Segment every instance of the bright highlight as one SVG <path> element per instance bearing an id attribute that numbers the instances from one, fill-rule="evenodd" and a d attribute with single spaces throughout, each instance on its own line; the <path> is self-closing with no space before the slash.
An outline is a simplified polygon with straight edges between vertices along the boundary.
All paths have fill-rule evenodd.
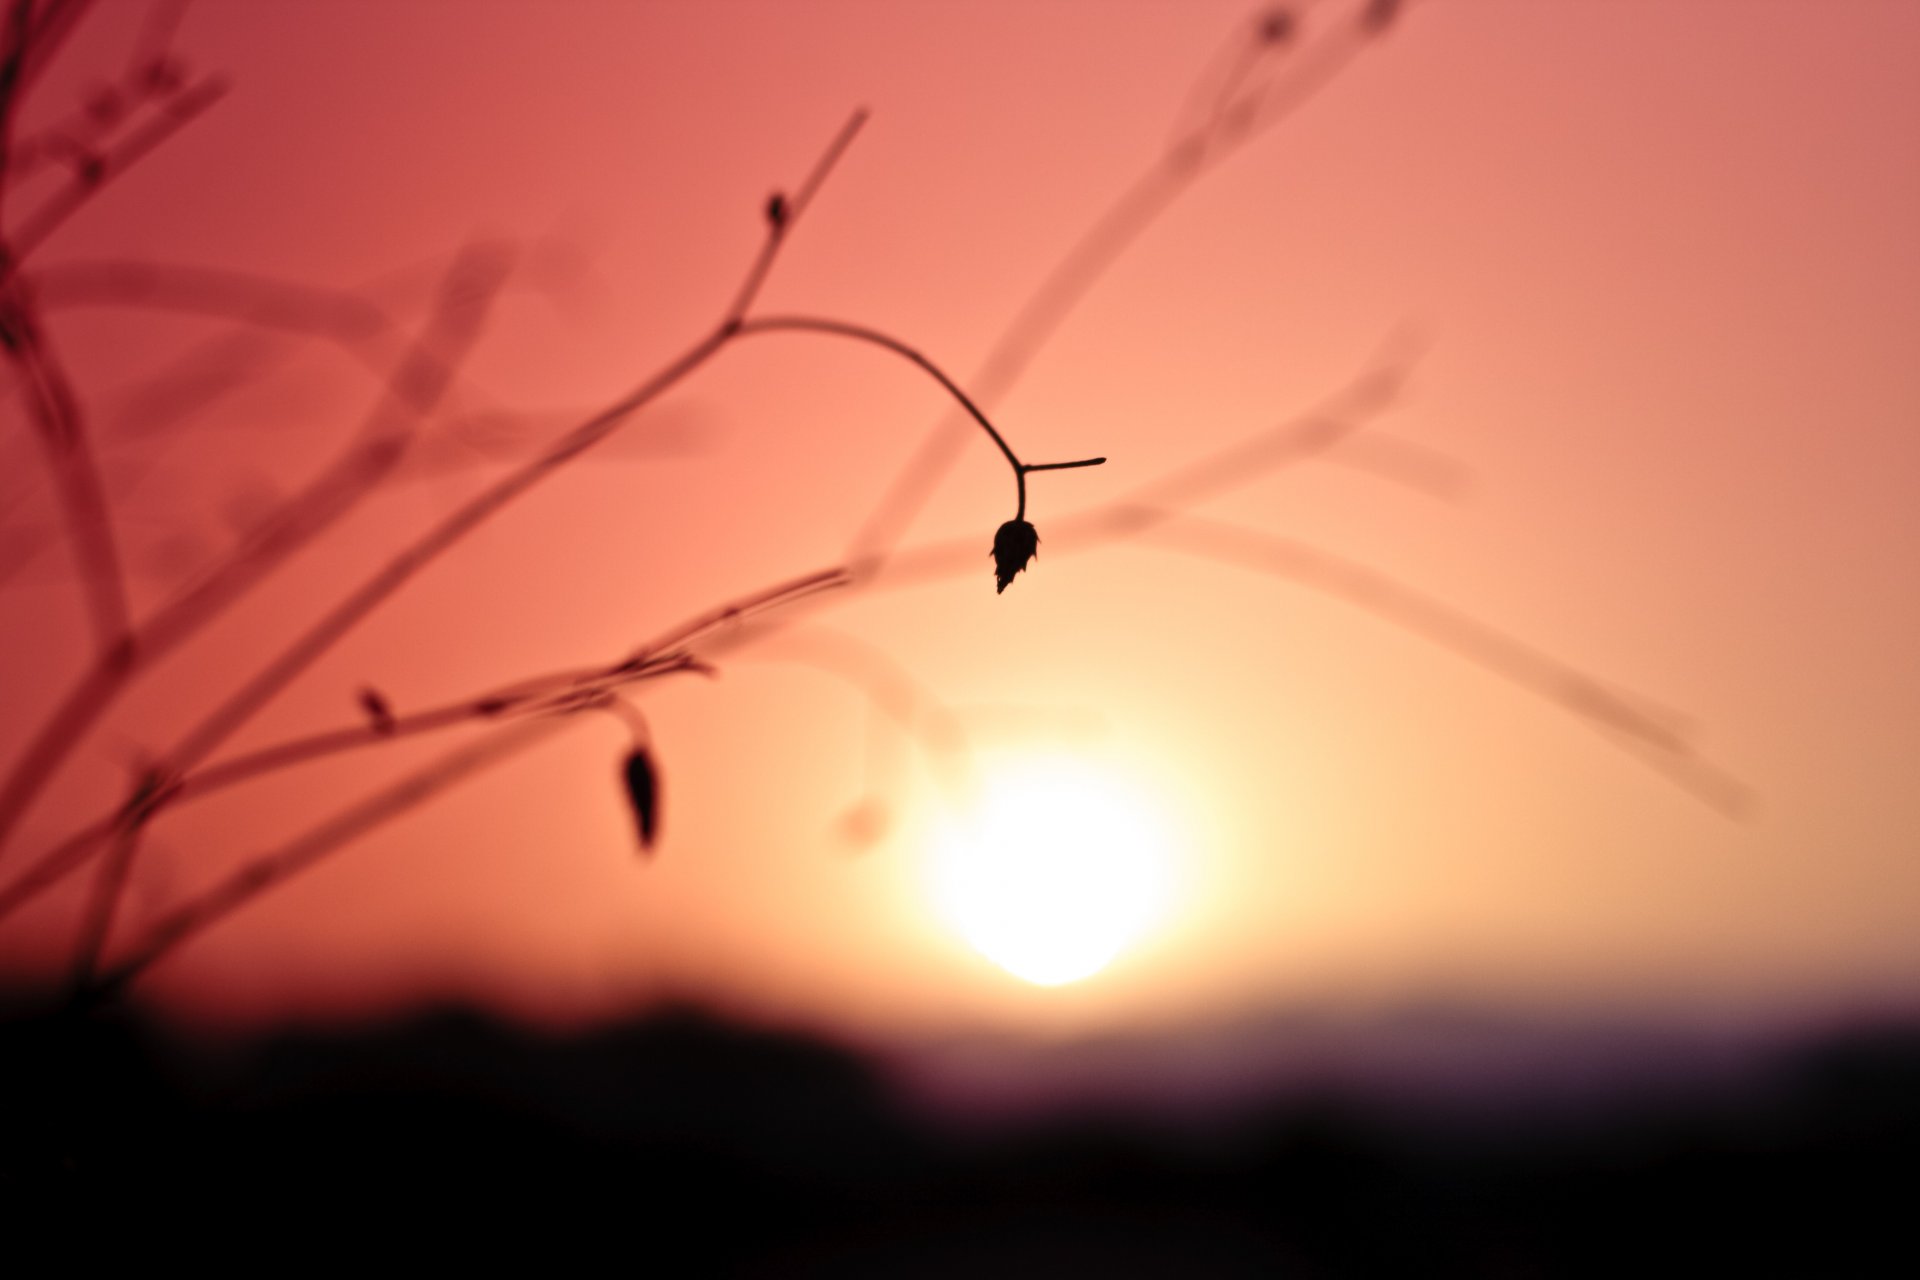
<path id="1" fill-rule="evenodd" d="M 1017 977 L 1041 986 L 1061 985 L 1093 975 L 1162 920 L 1169 910 L 1175 880 L 1173 846 L 1165 827 L 1143 796 L 1116 776 L 1071 760 L 1045 759 L 1004 766 L 990 778 L 973 812 L 942 831 L 932 852 L 931 891 L 940 913 L 973 948 Z"/>

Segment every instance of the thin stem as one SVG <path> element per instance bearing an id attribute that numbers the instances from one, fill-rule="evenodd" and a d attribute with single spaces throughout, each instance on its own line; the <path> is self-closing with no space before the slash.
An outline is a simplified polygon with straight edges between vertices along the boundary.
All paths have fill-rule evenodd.
<path id="1" fill-rule="evenodd" d="M 781 216 L 769 216 L 766 240 L 725 313 L 725 323 L 736 323 L 744 319 L 759 293 L 792 226 L 806 210 L 822 185 L 868 119 L 868 110 L 859 107 L 848 119 L 815 164 L 793 197 L 784 201 Z"/>
<path id="2" fill-rule="evenodd" d="M 551 735 L 566 722 L 563 717 L 541 717 L 491 733 L 477 743 L 452 752 L 430 765 L 377 792 L 276 849 L 253 860 L 203 894 L 162 918 L 127 957 L 101 977 L 86 995 L 95 999 L 109 998 L 177 947 L 266 892 L 321 861 L 326 857 L 459 782 L 522 751 Z"/>
<path id="3" fill-rule="evenodd" d="M 10 282 L 0 298 L 0 341 L 21 375 L 22 387 L 60 497 L 60 506 L 81 579 L 98 653 L 123 663 L 129 640 L 129 613 L 124 576 L 105 490 L 98 470 L 80 401 L 39 325 L 32 297 L 18 282 Z"/>
<path id="4" fill-rule="evenodd" d="M 72 988 L 76 999 L 92 987 L 113 928 L 114 920 L 139 847 L 144 828 L 139 825 L 129 825 L 118 831 L 107 856 L 96 875 L 84 914 L 75 955 Z"/>
<path id="5" fill-rule="evenodd" d="M 1025 475 L 1028 471 L 1061 469 L 1099 465 L 1107 460 L 1103 457 L 1056 463 L 1025 464 L 979 407 L 955 381 L 918 350 L 885 333 L 862 325 L 824 318 L 801 316 L 772 316 L 755 318 L 741 323 L 735 331 L 740 335 L 788 331 L 813 332 L 849 338 L 875 345 L 901 356 L 932 376 L 986 433 L 1006 460 L 1015 477 L 1018 495 L 1018 518 L 1023 517 L 1025 508 Z"/>
<path id="6" fill-rule="evenodd" d="M 1003 331 L 970 383 L 979 401 L 991 405 L 1015 385 L 1054 334 L 1111 267 L 1190 186 L 1252 140 L 1313 99 L 1366 44 L 1365 15 L 1358 15 L 1307 53 L 1295 73 L 1275 87 L 1258 89 L 1248 100 L 1255 113 L 1237 130 L 1222 127 L 1229 114 L 1223 106 L 1206 123 L 1157 157 L 1112 200 L 1032 292 Z M 936 424 L 891 481 L 848 547 L 848 561 L 878 569 L 959 455 L 961 435 L 949 417 Z"/>
<path id="7" fill-rule="evenodd" d="M 166 757 L 173 771 L 184 772 L 203 760 L 283 688 L 409 580 L 509 504 L 571 460 L 600 443 L 633 414 L 703 365 L 744 327 L 735 308 L 750 302 L 766 275 L 791 223 L 791 217 L 771 225 L 767 243 L 751 268 L 739 297 L 716 328 L 626 395 L 584 421 L 540 455 L 519 466 L 448 515 L 346 597 L 182 737 Z M 864 111 L 855 113 L 815 165 L 795 202 L 795 216 L 809 202 L 866 117 Z"/>
<path id="8" fill-rule="evenodd" d="M 158 117 L 148 122 L 102 158 L 98 169 L 76 175 L 23 222 L 10 239 L 11 256 L 0 262 L 0 281 L 10 277 L 41 243 L 53 234 L 106 183 L 155 150 L 225 95 L 229 85 L 217 77 L 204 80 L 169 100 Z"/>
<path id="9" fill-rule="evenodd" d="M 479 335 L 481 318 L 505 274 L 500 256 L 470 249 L 449 268 L 434 312 L 418 340 L 400 364 L 353 447 L 195 587 L 167 603 L 133 633 L 123 633 L 112 647 L 105 649 L 27 747 L 0 790 L 0 849 L 43 785 L 78 746 L 84 735 L 138 675 L 201 629 L 345 513 L 400 458 L 411 421 L 435 406 L 451 379 L 453 365 Z M 88 575 L 90 582 L 108 573 L 105 565 Z"/>

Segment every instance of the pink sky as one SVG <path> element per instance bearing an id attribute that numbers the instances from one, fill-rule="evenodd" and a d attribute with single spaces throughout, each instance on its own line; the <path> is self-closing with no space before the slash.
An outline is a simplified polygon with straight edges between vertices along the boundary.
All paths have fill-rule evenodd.
<path id="1" fill-rule="evenodd" d="M 1110 457 L 1104 468 L 1030 478 L 1040 560 L 997 597 L 985 551 L 1011 500 L 1005 466 L 972 439 L 909 539 L 979 544 L 964 575 L 839 599 L 794 632 L 713 656 L 720 678 L 673 677 L 641 689 L 668 797 L 659 856 L 640 863 L 615 781 L 627 731 L 597 714 L 259 900 L 156 966 L 137 990 L 165 1007 L 242 1023 L 456 996 L 563 1023 L 687 995 L 866 1034 L 1168 1026 L 1300 1002 L 1365 1007 L 1436 995 L 1528 1007 L 1794 1008 L 1910 1000 L 1920 968 L 1920 673 L 1920 10 L 1900 3 L 1434 3 L 1412 6 L 1301 109 L 1196 181 L 1106 274 L 993 416 L 1027 458 Z M 507 410 L 520 454 L 629 389 L 712 326 L 758 248 L 767 193 L 793 188 L 856 105 L 873 116 L 791 236 L 758 309 L 857 321 L 908 341 L 966 384 L 1031 289 L 1194 112 L 1193 86 L 1251 20 L 1241 5 L 201 3 L 187 10 L 173 46 L 193 69 L 231 78 L 227 97 L 104 192 L 33 256 L 30 273 L 105 258 L 193 264 L 372 292 L 412 331 L 451 255 L 479 239 L 518 244 L 516 270 L 429 441 L 456 415 Z M 373 683 L 403 712 L 552 670 L 610 661 L 686 615 L 836 560 L 946 404 L 931 380 L 883 352 L 813 334 L 743 340 L 433 566 L 294 685 L 229 750 L 355 721 L 354 690 Z M 1045 992 L 1012 981 L 940 926 L 923 899 L 920 864 L 941 791 L 910 740 L 871 733 L 860 690 L 820 670 L 851 638 L 887 655 L 951 711 L 982 762 L 1042 746 L 1145 777 L 1180 830 L 1187 889 L 1166 928 L 1090 983 Z M 84 398 L 141 615 L 219 553 L 241 522 L 325 461 L 368 411 L 380 381 L 326 342 L 270 340 L 277 362 L 235 393 L 175 420 L 151 380 L 235 327 L 156 310 L 59 307 L 46 285 L 47 323 Z M 1558 706 L 1327 594 L 1145 540 L 1065 554 L 1068 517 L 1325 401 L 1398 341 L 1416 351 L 1402 396 L 1334 454 L 1201 503 L 1195 514 L 1360 562 L 1575 667 L 1685 713 L 1705 757 L 1753 790 L 1751 816 L 1729 821 Z M 260 656 L 501 468 L 478 460 L 398 482 L 126 698 L 0 854 L 0 881 L 117 800 L 129 760 L 160 749 Z M 294 772 L 160 819 L 120 922 L 119 946 L 217 877 L 432 753 L 404 745 Z M 87 615 L 56 543 L 3 584 L 0 751 L 9 760 L 82 664 Z M 18 133 L 45 129 L 122 65 L 144 6 L 101 5 L 30 101 Z M 63 889 L 0 924 L 0 975 L 49 981 L 63 966 L 80 895 Z M 54 527 L 40 459 L 15 395 L 4 446 L 9 543 Z M 835 835 L 874 749 L 897 832 L 861 857 Z M 1389 462 L 1465 480 L 1444 496 L 1382 478 Z M 53 185 L 21 181 L 7 199 L 10 231 Z M 1327 39 L 1353 9 L 1326 0 L 1306 34 Z"/>

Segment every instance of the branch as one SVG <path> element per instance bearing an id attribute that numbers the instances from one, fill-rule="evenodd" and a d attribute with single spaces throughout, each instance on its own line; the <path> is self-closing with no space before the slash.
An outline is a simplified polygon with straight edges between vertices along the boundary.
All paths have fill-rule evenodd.
<path id="1" fill-rule="evenodd" d="M 84 995 L 91 1000 L 109 999 L 177 947 L 270 890 L 374 830 L 464 780 L 527 749 L 557 731 L 565 721 L 550 717 L 531 720 L 490 733 L 481 742 L 453 751 L 432 764 L 375 793 L 291 841 L 251 861 L 206 892 L 162 918 L 122 961 L 105 972 Z"/>
<path id="2" fill-rule="evenodd" d="M 775 316 L 743 321 L 735 331 L 742 335 L 782 331 L 808 331 L 844 337 L 876 345 L 899 355 L 924 370 L 942 386 L 986 433 L 1006 460 L 1016 479 L 1018 503 L 1015 519 L 1024 518 L 1026 497 L 1025 480 L 1027 472 L 1088 467 L 1105 463 L 1105 456 L 1072 461 L 1040 464 L 1025 464 L 974 401 L 947 375 L 917 350 L 886 334 L 863 326 L 827 319 L 799 316 Z"/>
<path id="3" fill-rule="evenodd" d="M 1364 4 L 1330 35 L 1307 50 L 1294 76 L 1240 98 L 1244 111 L 1221 110 L 1158 157 L 1105 208 L 1026 299 L 970 382 L 980 403 L 991 405 L 1015 385 L 1058 328 L 1113 265 L 1191 185 L 1248 143 L 1304 106 L 1338 74 L 1382 27 L 1370 21 Z M 937 423 L 891 481 L 848 547 L 848 561 L 874 571 L 881 566 L 959 455 L 962 425 L 950 416 Z M 1287 57 L 1293 47 L 1271 41 L 1257 25 L 1241 34 L 1255 60 Z"/>
<path id="4" fill-rule="evenodd" d="M 117 644 L 103 652 L 31 740 L 0 790 L 0 848 L 39 792 L 128 685 L 165 654 L 190 638 L 342 515 L 400 458 L 413 416 L 429 412 L 451 379 L 451 364 L 478 336 L 482 316 L 504 273 L 504 262 L 497 254 L 475 251 L 463 256 L 448 273 L 437 308 L 415 346 L 391 377 L 386 393 L 345 455 L 243 542 L 221 566 L 159 610 L 134 633 L 122 633 Z"/>
<path id="5" fill-rule="evenodd" d="M 1668 711 L 1641 707 L 1601 680 L 1367 566 L 1296 540 L 1219 521 L 1152 511 L 1149 529 L 1156 540 L 1176 551 L 1285 578 L 1361 608 L 1479 666 L 1575 715 L 1709 806 L 1733 819 L 1750 812 L 1752 797 L 1746 785 L 1698 757 Z"/>
<path id="6" fill-rule="evenodd" d="M 67 376 L 41 329 L 31 296 L 17 281 L 0 285 L 0 344 L 21 376 L 21 386 L 59 496 L 60 509 L 75 557 L 98 651 L 102 660 L 124 664 L 129 636 L 129 614 L 124 577 L 107 500 L 89 439 L 84 412 Z"/>
<path id="7" fill-rule="evenodd" d="M 137 130 L 103 156 L 97 165 L 83 168 L 26 219 L 8 239 L 8 254 L 0 263 L 0 283 L 12 277 L 31 254 L 106 185 L 171 138 L 226 94 L 230 85 L 223 79 L 210 76 L 166 101 L 160 115 Z"/>

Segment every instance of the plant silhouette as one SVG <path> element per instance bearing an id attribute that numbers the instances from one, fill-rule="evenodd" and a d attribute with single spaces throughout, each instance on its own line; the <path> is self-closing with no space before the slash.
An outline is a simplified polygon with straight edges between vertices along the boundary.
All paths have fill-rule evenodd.
<path id="1" fill-rule="evenodd" d="M 111 997 L 189 940 L 303 870 L 594 711 L 615 711 L 635 729 L 618 773 L 642 854 L 661 841 L 662 756 L 631 703 L 665 677 L 712 674 L 721 660 L 784 633 L 836 601 L 954 575 L 983 586 L 979 560 L 989 552 L 997 595 L 1034 563 L 1041 535 L 1028 517 L 1029 475 L 1099 466 L 1105 456 L 1028 463 L 990 415 L 1091 287 L 1172 203 L 1317 94 L 1395 25 L 1403 6 L 1382 1 L 1272 7 L 1250 16 L 1202 76 L 1170 141 L 1057 261 L 973 376 L 958 378 L 903 338 L 851 319 L 759 312 L 761 293 L 867 119 L 855 110 L 794 185 L 778 188 L 761 209 L 763 237 L 726 305 L 669 359 L 510 464 L 365 577 L 256 654 L 88 819 L 44 848 L 20 849 L 21 825 L 136 684 L 162 680 L 161 659 L 191 646 L 376 492 L 422 465 L 424 425 L 442 418 L 527 246 L 476 240 L 439 264 L 428 314 L 410 338 L 378 299 L 386 285 L 344 289 L 148 260 L 38 265 L 35 253 L 137 164 L 164 164 L 166 143 L 222 100 L 226 78 L 197 71 L 173 39 L 180 6 L 157 4 L 123 73 L 72 116 L 23 136 L 17 122 L 78 27 L 127 13 L 74 0 L 11 0 L 0 60 L 0 345 L 13 373 L 19 428 L 35 438 L 92 637 L 82 668 L 0 777 L 0 924 L 74 875 L 92 874 L 73 926 L 72 993 L 81 1000 Z M 798 336 L 856 344 L 916 368 L 949 408 L 862 520 L 841 560 L 719 601 L 597 666 L 502 678 L 468 695 L 426 707 L 399 707 L 371 683 L 357 691 L 357 718 L 237 752 L 232 741 L 342 639 L 508 507 L 591 452 L 743 339 Z M 269 329 L 327 340 L 381 372 L 385 390 L 345 447 L 302 486 L 273 499 L 211 568 L 144 614 L 130 606 L 124 548 L 91 417 L 63 358 L 52 313 L 83 304 L 214 315 L 239 325 L 239 337 L 190 354 L 161 381 L 145 430 L 165 431 L 257 370 L 248 334 Z M 1708 803 L 1737 813 L 1743 792 L 1697 753 L 1675 716 L 1378 571 L 1317 548 L 1189 514 L 1196 503 L 1283 467 L 1336 456 L 1395 398 L 1412 355 L 1399 340 L 1321 405 L 1144 483 L 1119 500 L 1074 509 L 1069 477 L 1050 478 L 1045 497 L 1049 565 L 1091 546 L 1132 538 L 1294 582 L 1353 605 L 1484 667 L 1586 722 Z M 474 735 L 442 756 L 354 800 L 315 826 L 268 841 L 241 865 L 120 939 L 115 923 L 150 832 L 181 807 L 324 759 L 457 730 Z M 961 544 L 904 545 L 905 534 L 961 451 L 984 434 L 1015 480 L 1015 509 L 979 513 L 981 534 Z M 1380 469 L 1432 479 L 1434 460 L 1377 438 Z M 865 839 L 884 826 L 883 796 L 865 795 L 849 813 Z"/>

